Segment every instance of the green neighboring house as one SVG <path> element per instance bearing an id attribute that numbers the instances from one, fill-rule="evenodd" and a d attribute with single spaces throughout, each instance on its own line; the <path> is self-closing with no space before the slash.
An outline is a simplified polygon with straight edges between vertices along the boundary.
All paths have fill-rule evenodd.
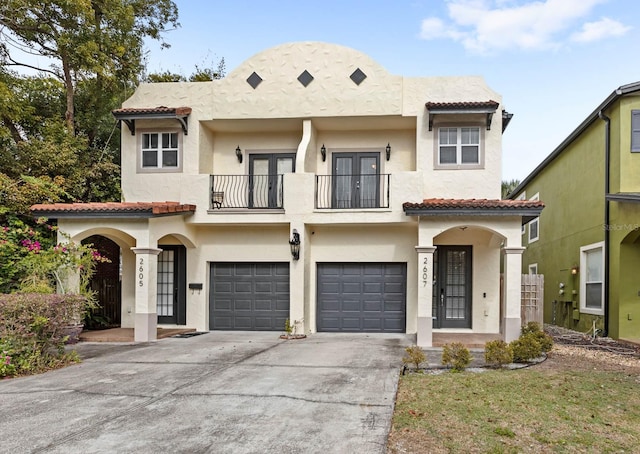
<path id="1" fill-rule="evenodd" d="M 523 272 L 545 275 L 544 321 L 580 331 L 607 335 L 617 339 L 640 341 L 640 81 L 616 88 L 508 197 L 512 199 L 543 200 L 546 207 L 540 216 L 523 227 L 523 245 L 527 247 L 523 257 Z"/>

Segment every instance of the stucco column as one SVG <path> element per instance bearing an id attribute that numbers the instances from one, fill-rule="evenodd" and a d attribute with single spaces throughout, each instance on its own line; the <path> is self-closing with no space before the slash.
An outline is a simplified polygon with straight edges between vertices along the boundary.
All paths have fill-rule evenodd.
<path id="1" fill-rule="evenodd" d="M 137 342 L 145 342 L 157 340 L 157 262 L 161 249 L 153 248 L 130 248 L 135 254 L 135 313 L 134 340 Z"/>
<path id="2" fill-rule="evenodd" d="M 291 228 L 290 234 L 290 238 L 293 238 L 293 231 L 297 231 L 300 237 L 300 242 L 299 259 L 295 260 L 292 256 L 290 263 L 290 287 L 289 291 L 290 297 L 289 321 L 294 327 L 296 334 L 304 334 L 308 322 L 305 318 L 305 265 L 308 261 L 309 253 L 309 246 L 306 240 L 305 230 L 303 226 L 302 228 Z M 281 329 L 284 330 L 284 323 Z"/>
<path id="3" fill-rule="evenodd" d="M 416 250 L 418 254 L 418 278 L 417 286 L 418 290 L 417 329 L 417 345 L 421 347 L 432 347 L 433 322 L 432 313 L 433 275 L 433 258 L 436 247 L 432 246 L 416 246 Z"/>
<path id="4" fill-rule="evenodd" d="M 522 266 L 522 255 L 525 249 L 524 247 L 503 247 L 504 255 L 504 306 L 503 333 L 505 342 L 509 342 L 518 338 L 521 331 L 521 288 Z"/>

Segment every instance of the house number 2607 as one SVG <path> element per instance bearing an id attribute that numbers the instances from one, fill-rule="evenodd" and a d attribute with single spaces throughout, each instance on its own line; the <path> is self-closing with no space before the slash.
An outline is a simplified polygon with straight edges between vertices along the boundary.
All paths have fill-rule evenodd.
<path id="1" fill-rule="evenodd" d="M 138 283 L 139 287 L 143 287 L 144 285 L 144 259 L 140 257 L 139 261 L 138 276 Z"/>
<path id="2" fill-rule="evenodd" d="M 428 283 L 428 259 L 426 258 L 424 258 L 423 264 L 422 277 L 423 287 L 426 287 Z"/>

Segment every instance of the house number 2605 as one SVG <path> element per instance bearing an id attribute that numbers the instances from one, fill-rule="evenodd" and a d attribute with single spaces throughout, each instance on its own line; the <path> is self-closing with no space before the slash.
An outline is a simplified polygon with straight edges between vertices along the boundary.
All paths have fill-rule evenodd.
<path id="1" fill-rule="evenodd" d="M 424 257 L 422 273 L 422 277 L 423 287 L 426 287 L 428 283 L 428 259 Z"/>
<path id="2" fill-rule="evenodd" d="M 144 285 L 144 259 L 140 257 L 139 261 L 138 276 L 138 283 L 139 287 L 143 287 Z"/>

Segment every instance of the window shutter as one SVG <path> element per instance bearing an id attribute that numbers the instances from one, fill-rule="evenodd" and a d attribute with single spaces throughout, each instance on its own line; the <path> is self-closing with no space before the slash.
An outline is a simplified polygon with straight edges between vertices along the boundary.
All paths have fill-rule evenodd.
<path id="1" fill-rule="evenodd" d="M 631 131 L 632 135 L 631 140 L 631 152 L 640 152 L 640 110 L 632 110 L 631 115 Z"/>

